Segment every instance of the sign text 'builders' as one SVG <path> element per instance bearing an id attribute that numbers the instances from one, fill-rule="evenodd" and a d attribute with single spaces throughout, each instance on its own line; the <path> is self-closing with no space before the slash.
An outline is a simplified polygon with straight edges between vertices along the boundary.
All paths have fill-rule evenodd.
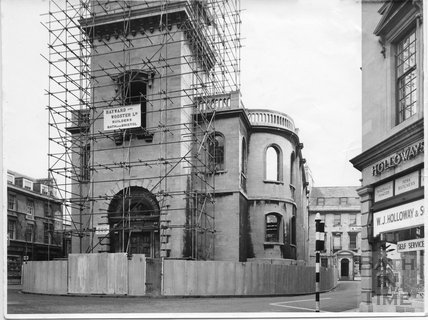
<path id="1" fill-rule="evenodd" d="M 104 111 L 104 130 L 108 130 L 125 129 L 139 127 L 141 126 L 141 105 L 130 105 L 128 106 L 118 107 L 106 109 Z"/>

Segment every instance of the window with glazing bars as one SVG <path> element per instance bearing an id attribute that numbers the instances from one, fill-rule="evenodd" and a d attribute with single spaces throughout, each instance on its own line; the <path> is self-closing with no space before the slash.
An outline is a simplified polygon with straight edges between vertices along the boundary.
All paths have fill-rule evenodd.
<path id="1" fill-rule="evenodd" d="M 400 123 L 416 114 L 417 92 L 416 48 L 416 34 L 415 30 L 413 30 L 405 36 L 402 40 L 397 43 L 396 48 L 396 68 L 397 90 L 398 113 L 397 118 L 397 123 Z"/>
<path id="2" fill-rule="evenodd" d="M 349 225 L 351 226 L 355 226 L 357 223 L 357 218 L 355 214 L 350 214 L 349 217 Z"/>
<path id="3" fill-rule="evenodd" d="M 8 232 L 7 230 L 9 238 L 10 239 L 15 239 L 16 235 L 16 222 L 12 220 L 8 220 Z"/>
<path id="4" fill-rule="evenodd" d="M 333 250 L 336 251 L 340 250 L 342 249 L 341 238 L 341 234 L 333 234 Z"/>
<path id="5" fill-rule="evenodd" d="M 349 249 L 354 250 L 357 248 L 357 233 L 349 233 L 349 241 L 350 239 L 349 245 Z"/>
<path id="6" fill-rule="evenodd" d="M 336 226 L 342 225 L 341 224 L 341 215 L 339 214 L 335 214 L 334 216 L 334 220 L 333 225 Z"/>
<path id="7" fill-rule="evenodd" d="M 34 240 L 34 226 L 32 225 L 28 225 L 25 233 L 25 238 L 27 242 L 33 242 Z"/>
<path id="8" fill-rule="evenodd" d="M 208 140 L 208 146 L 209 158 L 210 168 L 215 171 L 218 170 L 224 170 L 225 168 L 224 158 L 225 154 L 225 139 L 223 135 L 220 133 L 216 132 L 211 134 Z"/>
<path id="9" fill-rule="evenodd" d="M 53 225 L 49 223 L 44 223 L 44 243 L 48 244 L 52 244 L 52 239 Z"/>
<path id="10" fill-rule="evenodd" d="M 32 215 L 33 217 L 35 209 L 35 204 L 33 200 L 27 199 L 26 204 L 26 212 L 28 215 Z"/>
<path id="11" fill-rule="evenodd" d="M 8 210 L 16 210 L 16 196 L 12 194 L 8 194 Z"/>

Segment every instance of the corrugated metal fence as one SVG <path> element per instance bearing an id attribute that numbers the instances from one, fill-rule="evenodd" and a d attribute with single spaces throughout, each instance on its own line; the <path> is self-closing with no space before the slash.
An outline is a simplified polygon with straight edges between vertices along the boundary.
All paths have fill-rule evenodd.
<path id="1" fill-rule="evenodd" d="M 251 295 L 305 294 L 315 292 L 315 267 L 250 262 L 243 263 L 220 261 L 196 261 L 164 260 L 164 286 L 163 294 L 169 296 L 177 295 L 182 296 Z M 321 268 L 321 291 L 333 289 L 337 283 L 336 269 L 328 268 Z"/>
<path id="2" fill-rule="evenodd" d="M 23 265 L 22 271 L 23 291 L 27 292 L 57 294 L 67 294 L 67 261 L 29 261 Z"/>
<path id="3" fill-rule="evenodd" d="M 30 261 L 23 267 L 23 290 L 27 292 L 57 294 L 74 294 L 151 295 L 180 296 L 226 296 L 259 295 L 300 294 L 315 292 L 315 268 L 301 265 L 287 265 L 276 262 L 272 263 L 246 262 L 166 260 L 162 262 L 148 264 L 144 255 L 133 255 L 131 260 L 124 253 L 102 253 L 100 254 L 70 254 L 68 261 Z M 321 268 L 321 291 L 331 290 L 337 283 L 337 270 L 332 268 Z M 153 264 L 159 272 L 149 271 Z"/>

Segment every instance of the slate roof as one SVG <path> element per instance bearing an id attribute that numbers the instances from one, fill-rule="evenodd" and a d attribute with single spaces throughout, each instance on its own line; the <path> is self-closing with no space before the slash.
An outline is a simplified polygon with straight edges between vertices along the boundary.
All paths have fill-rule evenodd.
<path id="1" fill-rule="evenodd" d="M 343 212 L 356 211 L 360 211 L 361 206 L 359 196 L 356 190 L 360 187 L 358 186 L 337 186 L 333 187 L 312 187 L 309 197 L 309 211 L 313 213 L 313 212 L 318 211 L 338 211 Z M 317 198 L 324 198 L 325 203 L 323 205 L 318 203 Z M 347 198 L 347 203 L 340 203 L 340 198 Z"/>

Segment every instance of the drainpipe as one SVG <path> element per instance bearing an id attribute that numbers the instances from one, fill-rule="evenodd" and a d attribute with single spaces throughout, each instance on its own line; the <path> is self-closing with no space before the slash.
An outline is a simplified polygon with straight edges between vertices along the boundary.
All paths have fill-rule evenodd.
<path id="1" fill-rule="evenodd" d="M 161 278 L 161 294 L 163 297 L 164 293 L 164 257 L 161 257 L 161 276 L 160 274 Z"/>

